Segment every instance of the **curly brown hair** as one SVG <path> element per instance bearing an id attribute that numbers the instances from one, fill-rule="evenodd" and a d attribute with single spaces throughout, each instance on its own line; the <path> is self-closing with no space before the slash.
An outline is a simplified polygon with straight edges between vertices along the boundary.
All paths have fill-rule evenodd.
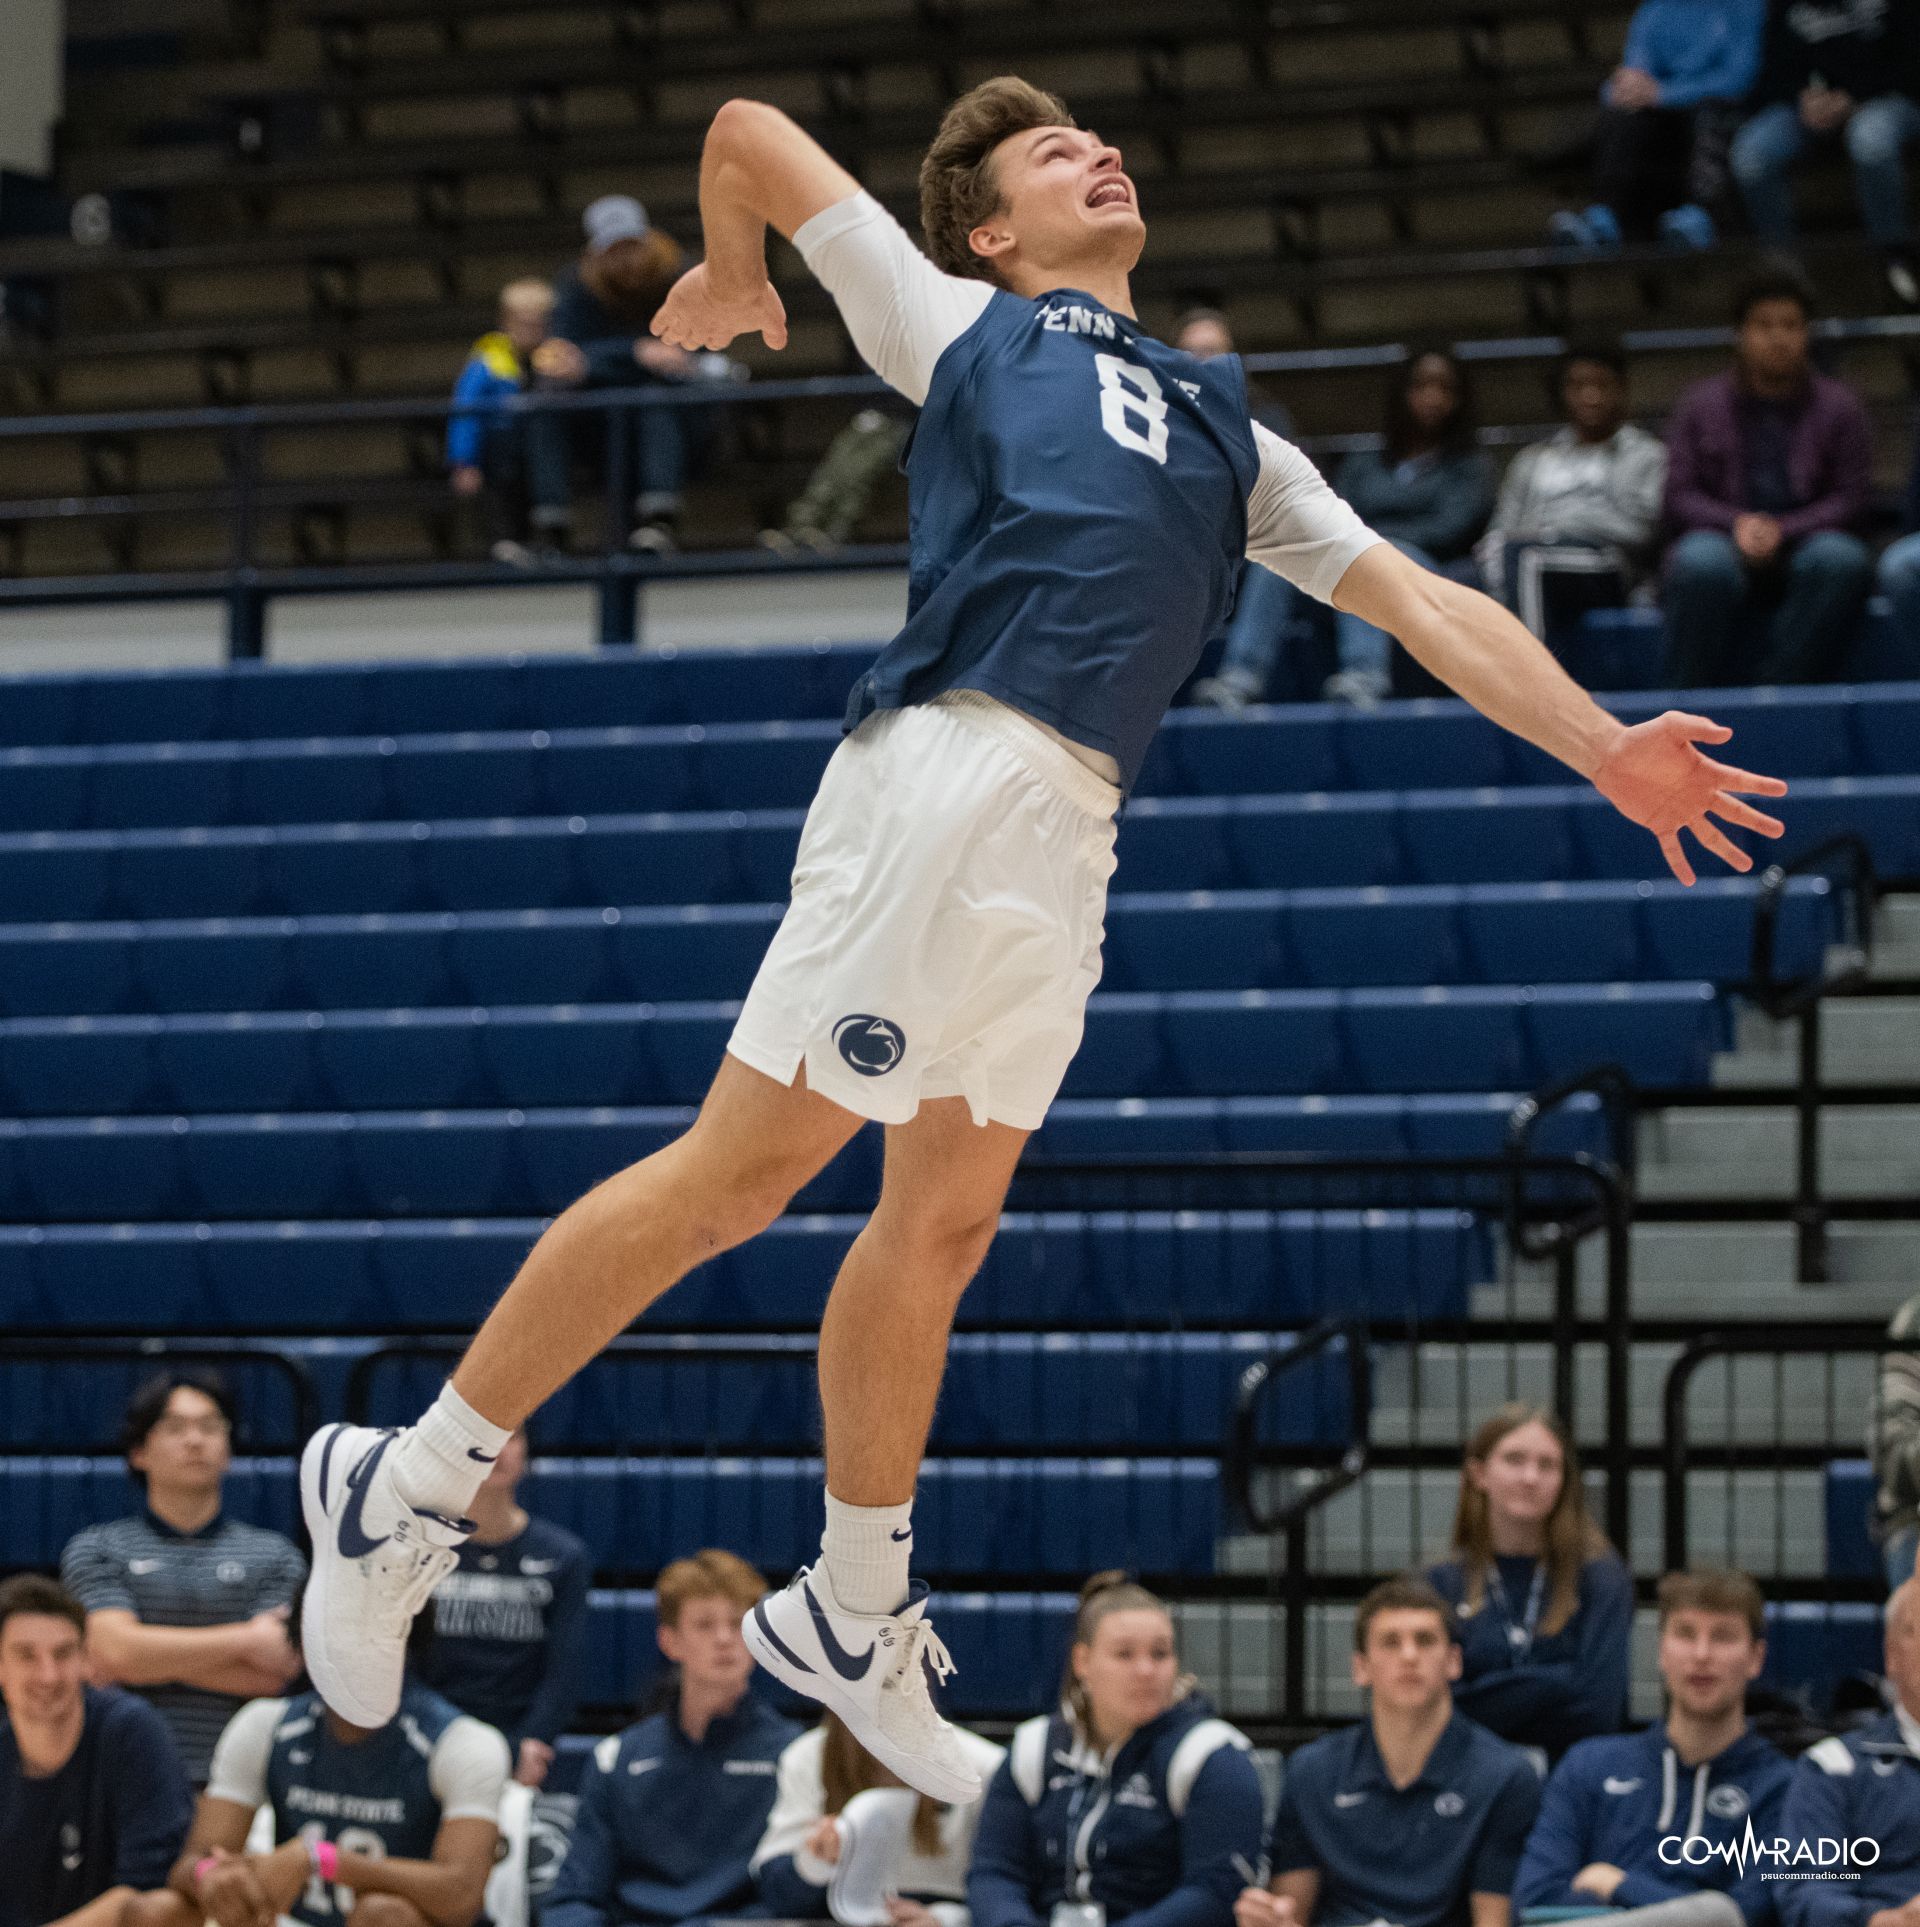
<path id="1" fill-rule="evenodd" d="M 1007 138 L 1042 126 L 1078 127 L 1061 98 L 1014 76 L 999 76 L 981 83 L 950 105 L 922 163 L 919 176 L 921 219 L 929 254 L 938 267 L 950 274 L 1000 282 L 992 263 L 972 250 L 968 236 L 1001 207 L 1001 194 L 991 163 L 994 152 Z"/>

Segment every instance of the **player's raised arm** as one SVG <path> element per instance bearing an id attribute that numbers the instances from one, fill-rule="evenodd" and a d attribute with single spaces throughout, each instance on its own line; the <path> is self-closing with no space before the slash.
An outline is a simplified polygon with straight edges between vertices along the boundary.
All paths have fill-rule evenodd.
<path id="1" fill-rule="evenodd" d="M 814 215 L 860 193 L 859 183 L 784 112 L 760 102 L 736 98 L 722 105 L 711 124 L 703 147 L 699 191 L 705 259 L 677 282 L 652 325 L 656 336 L 689 350 L 723 349 L 742 333 L 761 332 L 770 348 L 779 349 L 786 343 L 785 311 L 766 273 L 765 230 L 770 224 L 790 239 Z"/>
<path id="2" fill-rule="evenodd" d="M 1729 741 L 1732 731 L 1705 718 L 1673 711 L 1629 727 L 1598 705 L 1524 626 L 1491 598 L 1441 578 L 1383 542 L 1366 550 L 1348 567 L 1333 596 L 1335 604 L 1392 633 L 1432 673 L 1483 713 L 1586 776 L 1622 813 L 1654 834 L 1674 875 L 1688 885 L 1696 879 L 1679 834 L 1682 829 L 1738 872 L 1750 870 L 1753 858 L 1726 837 L 1721 822 L 1774 838 L 1783 834 L 1783 824 L 1740 800 L 1741 795 L 1783 796 L 1786 783 L 1719 763 L 1697 746 Z"/>

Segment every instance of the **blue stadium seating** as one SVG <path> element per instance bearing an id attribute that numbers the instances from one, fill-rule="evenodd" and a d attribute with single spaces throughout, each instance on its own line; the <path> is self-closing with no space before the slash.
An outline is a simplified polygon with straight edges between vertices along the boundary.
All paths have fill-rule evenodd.
<path id="1" fill-rule="evenodd" d="M 1833 1461 L 1827 1468 L 1824 1496 L 1828 1575 L 1833 1578 L 1880 1581 L 1885 1565 L 1870 1532 L 1876 1486 L 1870 1462 L 1863 1458 Z"/>
<path id="2" fill-rule="evenodd" d="M 1804 1695 L 1817 1712 L 1824 1712 L 1836 1680 L 1848 1674 L 1881 1675 L 1884 1663 L 1882 1608 L 1879 1602 L 1772 1601 L 1766 1606 L 1767 1654 L 1762 1683 Z"/>

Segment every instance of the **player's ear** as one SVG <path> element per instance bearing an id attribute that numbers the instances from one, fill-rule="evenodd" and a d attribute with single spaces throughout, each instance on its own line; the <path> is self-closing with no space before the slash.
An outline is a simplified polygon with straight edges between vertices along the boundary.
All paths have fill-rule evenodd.
<path id="1" fill-rule="evenodd" d="M 974 254 L 988 261 L 995 261 L 1013 246 L 1013 238 L 1002 223 L 990 220 L 975 227 L 968 235 L 968 246 Z"/>

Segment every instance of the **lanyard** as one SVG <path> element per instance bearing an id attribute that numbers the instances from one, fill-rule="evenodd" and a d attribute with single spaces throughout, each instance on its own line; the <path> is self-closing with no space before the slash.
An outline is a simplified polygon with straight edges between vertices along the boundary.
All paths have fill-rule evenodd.
<path id="1" fill-rule="evenodd" d="M 1546 1568 L 1544 1560 L 1537 1562 L 1529 1588 L 1523 1620 L 1516 1622 L 1497 1564 L 1490 1564 L 1487 1576 L 1489 1597 L 1497 1607 L 1506 1623 L 1508 1640 L 1516 1665 L 1525 1665 L 1531 1656 L 1544 1603 Z"/>

